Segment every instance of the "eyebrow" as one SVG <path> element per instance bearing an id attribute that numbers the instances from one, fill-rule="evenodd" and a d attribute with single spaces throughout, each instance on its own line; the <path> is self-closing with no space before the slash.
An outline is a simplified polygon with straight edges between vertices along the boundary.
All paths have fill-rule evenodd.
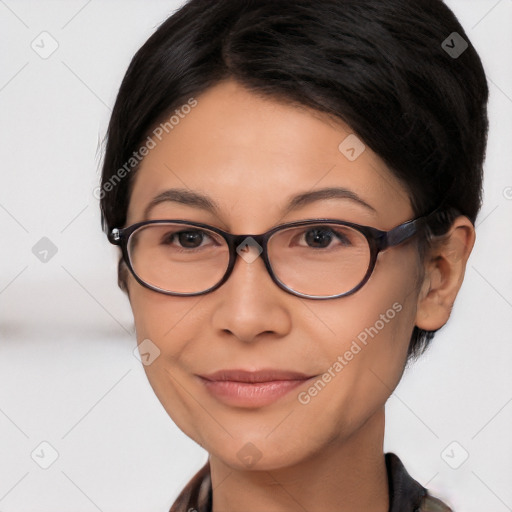
<path id="1" fill-rule="evenodd" d="M 151 210 L 159 204 L 166 202 L 174 202 L 201 209 L 218 216 L 220 215 L 220 207 L 214 200 L 203 194 L 185 189 L 176 188 L 166 190 L 153 198 L 144 210 L 144 218 L 147 219 Z M 291 198 L 285 206 L 283 210 L 283 216 L 317 201 L 331 199 L 349 199 L 376 213 L 376 209 L 365 201 L 354 192 L 348 189 L 340 187 L 328 187 L 299 194 Z"/>
<path id="2" fill-rule="evenodd" d="M 328 187 L 299 194 L 290 199 L 283 211 L 283 215 L 287 215 L 289 213 L 319 200 L 336 199 L 349 199 L 356 202 L 375 213 L 377 213 L 376 209 L 365 201 L 354 192 L 348 189 L 340 187 Z"/>

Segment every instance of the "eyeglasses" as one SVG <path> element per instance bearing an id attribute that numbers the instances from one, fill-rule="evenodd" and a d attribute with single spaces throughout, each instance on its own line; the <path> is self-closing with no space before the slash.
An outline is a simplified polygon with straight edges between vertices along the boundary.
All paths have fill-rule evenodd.
<path id="1" fill-rule="evenodd" d="M 359 290 L 369 279 L 375 267 L 378 254 L 411 238 L 431 222 L 437 214 L 438 220 L 444 214 L 438 207 L 429 214 L 406 222 L 388 231 L 383 231 L 376 228 L 332 219 L 313 219 L 281 224 L 262 234 L 256 235 L 235 235 L 206 224 L 181 220 L 152 220 L 137 223 L 125 228 L 113 228 L 108 237 L 110 242 L 121 247 L 123 258 L 132 274 L 139 283 L 147 288 L 164 294 L 178 296 L 196 296 L 214 291 L 227 281 L 234 267 L 238 255 L 251 264 L 260 254 L 273 281 L 282 289 L 296 296 L 314 299 L 327 299 L 347 296 Z"/>

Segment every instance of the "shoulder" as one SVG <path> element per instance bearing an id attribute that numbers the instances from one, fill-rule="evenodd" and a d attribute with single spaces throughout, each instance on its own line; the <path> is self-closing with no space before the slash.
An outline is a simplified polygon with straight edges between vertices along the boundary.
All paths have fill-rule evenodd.
<path id="1" fill-rule="evenodd" d="M 399 457 L 391 452 L 385 453 L 385 459 L 388 473 L 388 477 L 390 501 L 390 512 L 401 512 L 406 510 L 417 512 L 454 512 L 451 508 L 439 499 L 431 495 L 430 492 L 417 481 L 408 473 Z"/>
<path id="2" fill-rule="evenodd" d="M 426 494 L 423 498 L 417 512 L 453 512 L 453 510 L 440 500 L 428 494 Z"/>

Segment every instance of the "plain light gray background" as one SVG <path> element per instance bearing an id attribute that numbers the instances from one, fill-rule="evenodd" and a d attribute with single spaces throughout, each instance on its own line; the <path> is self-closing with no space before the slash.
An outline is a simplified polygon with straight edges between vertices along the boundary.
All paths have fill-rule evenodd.
<path id="1" fill-rule="evenodd" d="M 165 512 L 185 484 L 206 460 L 207 454 L 174 425 L 154 395 L 138 359 L 133 354 L 136 345 L 129 303 L 116 285 L 116 253 L 101 231 L 98 203 L 92 192 L 99 182 L 100 147 L 118 87 L 134 53 L 164 19 L 182 3 L 175 1 L 46 1 L 0 0 L 0 135 L 2 160 L 0 168 L 0 504 L 1 512 L 127 511 Z M 459 512 L 512 511 L 512 269 L 512 171 L 512 0 L 449 0 L 448 5 L 454 10 L 484 62 L 490 86 L 490 131 L 485 173 L 485 202 L 476 224 L 477 239 L 450 322 L 437 334 L 430 351 L 406 373 L 388 403 L 385 450 L 397 452 L 412 476 Z M 45 236 L 55 248 L 41 262 L 40 241 Z M 42 59 L 42 38 L 46 50 L 58 43 L 55 53 Z M 47 469 L 40 466 L 51 463 L 54 449 L 59 455 Z"/>

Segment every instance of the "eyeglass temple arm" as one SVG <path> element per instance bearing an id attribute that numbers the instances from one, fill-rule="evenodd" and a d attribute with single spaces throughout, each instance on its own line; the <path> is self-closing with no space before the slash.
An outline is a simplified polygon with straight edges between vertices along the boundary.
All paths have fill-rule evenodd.
<path id="1" fill-rule="evenodd" d="M 415 234 L 418 230 L 419 226 L 424 223 L 424 219 L 418 219 L 416 220 L 412 220 L 405 224 L 399 226 L 386 233 L 383 242 L 384 248 L 398 245 Z"/>
<path id="2" fill-rule="evenodd" d="M 386 247 L 398 245 L 408 238 L 412 236 L 421 228 L 425 227 L 429 230 L 431 235 L 441 234 L 445 227 L 450 224 L 457 215 L 461 215 L 461 213 L 456 207 L 450 207 L 444 210 L 440 205 L 430 213 L 424 216 L 408 222 L 389 231 L 384 238 L 383 245 Z"/>

